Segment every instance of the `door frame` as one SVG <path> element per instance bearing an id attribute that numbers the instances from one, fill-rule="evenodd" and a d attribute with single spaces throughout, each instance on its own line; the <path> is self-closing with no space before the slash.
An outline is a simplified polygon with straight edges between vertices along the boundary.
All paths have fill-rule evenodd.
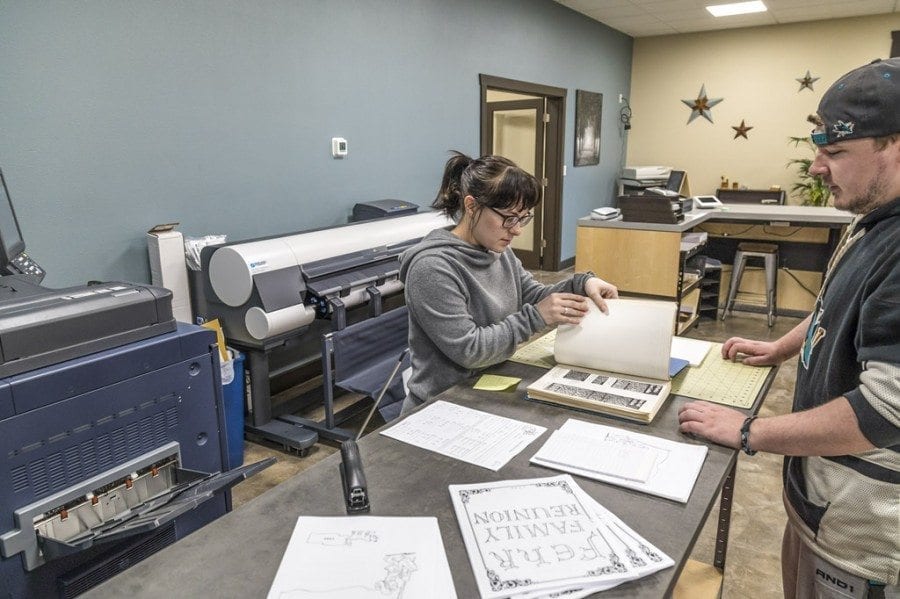
<path id="1" fill-rule="evenodd" d="M 494 116 L 497 111 L 520 110 L 534 111 L 537 131 L 535 133 L 535 145 L 532 151 L 535 155 L 534 164 L 535 176 L 539 178 L 547 171 L 544 162 L 544 149 L 546 145 L 544 139 L 546 127 L 543 122 L 543 116 L 546 110 L 546 100 L 541 98 L 488 102 L 485 107 L 487 115 L 484 121 L 487 127 L 488 140 L 494 140 Z M 541 258 L 543 253 L 541 248 L 544 211 L 543 204 L 534 211 L 534 220 L 530 223 L 533 239 L 531 249 L 527 250 L 518 247 L 512 248 L 526 269 L 541 269 Z M 542 187 L 542 200 L 547 190 Z M 481 154 L 485 154 L 487 149 L 483 148 Z"/>
<path id="2" fill-rule="evenodd" d="M 543 233 L 546 243 L 541 259 L 541 269 L 555 272 L 561 269 L 561 208 L 563 192 L 563 173 L 565 130 L 566 89 L 483 74 L 479 74 L 480 92 L 480 109 L 481 155 L 485 154 L 491 146 L 490 127 L 490 120 L 487 108 L 487 93 L 489 89 L 542 97 L 546 99 L 547 111 L 550 117 L 545 134 L 546 153 L 544 157 L 544 166 L 547 185 L 544 191 L 543 213 L 544 213 Z"/>

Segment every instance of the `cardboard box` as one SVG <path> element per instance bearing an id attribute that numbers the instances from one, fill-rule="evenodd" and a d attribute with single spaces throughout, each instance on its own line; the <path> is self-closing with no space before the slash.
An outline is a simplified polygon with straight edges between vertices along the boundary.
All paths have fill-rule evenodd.
<path id="1" fill-rule="evenodd" d="M 173 293 L 172 310 L 176 320 L 189 323 L 193 322 L 190 296 L 184 252 L 184 244 L 181 232 L 176 231 L 177 223 L 156 225 L 147 232 L 148 253 L 151 273 L 151 284 L 169 289 Z"/>

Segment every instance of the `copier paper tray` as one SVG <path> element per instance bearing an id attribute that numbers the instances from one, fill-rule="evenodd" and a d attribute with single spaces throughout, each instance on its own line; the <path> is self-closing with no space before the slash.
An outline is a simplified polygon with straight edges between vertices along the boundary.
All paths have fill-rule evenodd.
<path id="1" fill-rule="evenodd" d="M 175 485 L 162 494 L 123 514 L 121 518 L 112 520 L 68 539 L 62 540 L 45 536 L 38 529 L 37 534 L 38 544 L 46 561 L 73 554 L 101 544 L 121 540 L 159 528 L 211 498 L 216 493 L 229 488 L 275 463 L 275 457 L 267 459 L 222 473 L 210 474 L 177 468 L 173 470 Z"/>

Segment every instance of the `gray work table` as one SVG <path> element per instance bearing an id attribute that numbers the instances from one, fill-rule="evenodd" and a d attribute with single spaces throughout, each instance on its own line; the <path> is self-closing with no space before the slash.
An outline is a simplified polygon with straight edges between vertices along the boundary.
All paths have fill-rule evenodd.
<path id="1" fill-rule="evenodd" d="M 172 596 L 187 597 L 264 597 L 271 585 L 298 516 L 345 516 L 338 466 L 339 452 L 90 591 L 85 597 L 131 598 Z M 548 427 L 546 432 L 497 472 L 429 452 L 374 433 L 363 438 L 359 444 L 367 478 L 373 516 L 437 516 L 458 597 L 475 598 L 479 595 L 447 489 L 449 484 L 553 476 L 560 472 L 530 464 L 528 460 L 551 434 L 569 418 L 578 418 L 690 443 L 700 443 L 677 432 L 677 408 L 688 400 L 673 395 L 651 425 L 642 425 L 524 400 L 524 387 L 545 371 L 517 363 L 506 363 L 488 371 L 523 378 L 515 392 L 500 393 L 474 390 L 470 380 L 437 397 L 468 407 Z M 733 475 L 738 451 L 709 444 L 709 451 L 688 503 L 683 504 L 575 476 L 584 490 L 676 561 L 676 566 L 602 593 L 602 597 L 668 597 L 725 480 Z M 774 377 L 773 369 L 751 411 L 756 412 Z"/>

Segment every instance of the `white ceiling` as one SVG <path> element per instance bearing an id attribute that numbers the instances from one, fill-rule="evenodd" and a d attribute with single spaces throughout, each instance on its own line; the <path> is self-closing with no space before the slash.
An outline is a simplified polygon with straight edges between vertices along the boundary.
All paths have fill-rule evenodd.
<path id="1" fill-rule="evenodd" d="M 555 0 L 561 4 L 579 12 L 633 37 L 642 37 L 780 24 L 868 15 L 900 12 L 900 0 L 762 0 L 769 10 L 761 13 L 715 18 L 706 10 L 704 6 L 727 3 L 732 0 Z"/>

